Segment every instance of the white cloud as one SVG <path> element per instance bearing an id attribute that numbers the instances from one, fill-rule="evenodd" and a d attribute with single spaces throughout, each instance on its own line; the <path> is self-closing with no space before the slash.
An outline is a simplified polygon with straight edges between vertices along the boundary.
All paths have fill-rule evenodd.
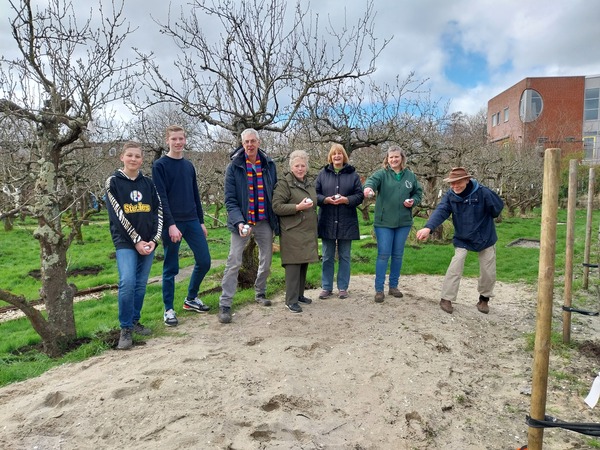
<path id="1" fill-rule="evenodd" d="M 600 3 L 580 0 L 566 0 L 549 2 L 545 0 L 505 0 L 501 2 L 494 0 L 459 0 L 443 2 L 436 0 L 374 0 L 374 8 L 377 12 L 374 29 L 381 40 L 395 36 L 377 63 L 376 80 L 391 80 L 397 75 L 404 77 L 413 70 L 418 78 L 430 80 L 428 84 L 433 97 L 451 101 L 451 110 L 474 114 L 486 106 L 489 99 L 528 76 L 591 75 L 600 74 L 600 47 L 597 43 L 597 23 L 600 16 Z M 172 43 L 158 33 L 154 19 L 166 21 L 169 3 L 143 0 L 126 0 L 127 17 L 137 29 L 129 44 L 146 51 L 153 51 L 167 72 L 175 57 Z M 445 66 L 449 61 L 443 47 L 443 36 L 450 28 L 465 52 L 479 53 L 487 61 L 489 73 L 472 87 L 462 87 L 447 79 L 444 74 Z M 364 10 L 366 2 L 349 3 L 344 0 L 320 0 L 311 2 L 311 9 L 321 15 L 321 21 L 328 16 L 332 24 L 341 26 L 344 10 L 351 24 Z M 9 56 L 15 44 L 7 37 L 0 42 L 0 53 Z M 188 2 L 181 0 L 172 3 L 173 18 L 179 17 L 179 6 Z M 96 4 L 93 0 L 77 0 L 77 10 L 85 10 L 84 5 Z M 0 23 L 6 24 L 8 8 L 0 10 Z M 212 23 L 206 23 L 206 33 L 210 33 Z M 289 1 L 288 11 L 293 11 L 293 1 Z"/>

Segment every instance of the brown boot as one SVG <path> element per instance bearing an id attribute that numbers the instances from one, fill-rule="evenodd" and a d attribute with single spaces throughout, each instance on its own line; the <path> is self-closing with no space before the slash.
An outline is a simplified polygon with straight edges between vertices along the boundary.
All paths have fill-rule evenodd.
<path id="1" fill-rule="evenodd" d="M 375 295 L 374 300 L 376 303 L 380 303 L 384 301 L 384 298 L 385 296 L 383 291 L 377 291 Z"/>
<path id="2" fill-rule="evenodd" d="M 488 306 L 489 297 L 487 297 L 480 295 L 479 300 L 476 306 L 477 306 L 478 311 L 482 313 L 487 314 L 489 313 L 489 304 Z"/>
<path id="3" fill-rule="evenodd" d="M 450 314 L 452 314 L 454 309 L 452 305 L 451 301 L 445 300 L 446 299 L 441 299 L 440 302 L 440 306 L 442 310 Z"/>

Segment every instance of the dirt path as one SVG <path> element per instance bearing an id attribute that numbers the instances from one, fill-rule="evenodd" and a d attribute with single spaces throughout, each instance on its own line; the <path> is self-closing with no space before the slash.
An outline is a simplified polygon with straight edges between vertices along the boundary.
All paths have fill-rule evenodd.
<path id="1" fill-rule="evenodd" d="M 441 277 L 419 275 L 402 277 L 401 286 L 406 295 L 403 299 L 387 298 L 381 305 L 372 302 L 372 276 L 352 277 L 349 299 L 316 300 L 317 290 L 307 292 L 315 301 L 300 314 L 292 314 L 284 308 L 282 295 L 274 298 L 270 309 L 253 304 L 236 311 L 232 325 L 221 325 L 214 315 L 185 315 L 180 326 L 127 352 L 110 351 L 81 363 L 60 366 L 37 378 L 0 388 L 0 448 L 7 449 L 353 449 L 515 449 L 527 443 L 525 416 L 530 408 L 531 353 L 525 350 L 525 334 L 534 331 L 536 293 L 528 286 L 499 283 L 489 316 L 475 310 L 477 280 L 464 280 L 454 315 L 447 315 L 438 306 Z M 567 374 L 565 378 L 554 376 L 549 386 L 547 411 L 566 421 L 595 422 L 598 414 L 582 402 L 598 370 L 598 360 L 576 352 L 568 362 L 553 354 L 550 372 Z M 589 447 L 583 435 L 560 429 L 548 429 L 544 435 L 545 448 L 559 450 Z M 594 318 L 576 317 L 572 339 L 583 340 L 594 334 Z"/>

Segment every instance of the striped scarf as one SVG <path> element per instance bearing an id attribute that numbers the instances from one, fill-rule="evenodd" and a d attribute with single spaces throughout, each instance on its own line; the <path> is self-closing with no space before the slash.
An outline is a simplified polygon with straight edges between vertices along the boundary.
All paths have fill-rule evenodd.
<path id="1" fill-rule="evenodd" d="M 264 185 L 263 180 L 261 162 L 258 157 L 254 166 L 247 157 L 246 159 L 247 179 L 249 195 L 248 218 L 248 222 L 250 225 L 254 225 L 259 221 L 266 219 Z M 254 172 L 256 172 L 256 188 L 255 190 L 254 176 Z"/>

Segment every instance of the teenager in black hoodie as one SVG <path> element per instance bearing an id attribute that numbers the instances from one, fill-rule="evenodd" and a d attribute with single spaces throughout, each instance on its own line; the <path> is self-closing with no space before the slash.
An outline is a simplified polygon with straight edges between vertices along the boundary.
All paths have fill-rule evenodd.
<path id="1" fill-rule="evenodd" d="M 151 334 L 151 330 L 139 323 L 149 274 L 153 261 L 154 251 L 162 233 L 162 208 L 160 199 L 152 180 L 144 176 L 140 170 L 143 159 L 143 152 L 139 143 L 127 142 L 123 147 L 120 158 L 124 166 L 106 180 L 106 203 L 109 216 L 111 236 L 116 249 L 116 259 L 119 273 L 118 300 L 121 332 L 118 349 L 129 349 L 133 346 L 132 333 L 147 335 Z"/>

